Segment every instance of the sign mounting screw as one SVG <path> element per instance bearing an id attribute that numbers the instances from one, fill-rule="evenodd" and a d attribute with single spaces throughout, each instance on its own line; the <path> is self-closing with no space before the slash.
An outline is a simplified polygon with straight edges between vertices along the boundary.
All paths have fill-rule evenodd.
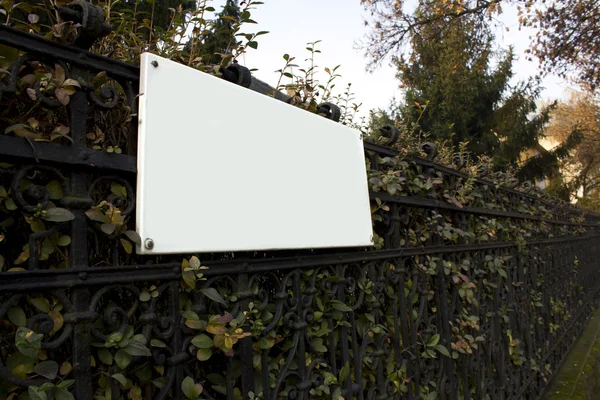
<path id="1" fill-rule="evenodd" d="M 146 238 L 144 245 L 145 243 L 145 248 L 148 250 L 152 250 L 154 247 L 154 241 L 152 239 L 148 238 L 147 240 Z"/>
<path id="2" fill-rule="evenodd" d="M 153 67 L 157 68 L 158 66 L 158 62 L 156 61 L 152 61 L 151 64 Z"/>

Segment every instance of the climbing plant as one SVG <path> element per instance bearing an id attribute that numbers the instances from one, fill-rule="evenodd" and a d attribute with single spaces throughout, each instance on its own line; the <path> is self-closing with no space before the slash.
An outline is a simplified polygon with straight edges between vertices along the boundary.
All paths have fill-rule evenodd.
<path id="1" fill-rule="evenodd" d="M 32 150 L 25 156 L 18 147 L 0 150 L 0 398 L 13 399 L 215 399 L 266 399 L 479 398 L 533 398 L 541 391 L 596 303 L 599 279 L 597 217 L 536 190 L 529 182 L 520 182 L 508 171 L 493 174 L 489 158 L 470 159 L 465 144 L 456 149 L 387 125 L 364 138 L 374 233 L 372 248 L 358 249 L 233 253 L 147 257 L 136 255 L 134 172 L 128 166 L 135 163 L 135 83 L 112 70 L 74 74 L 74 67 L 64 60 L 17 52 L 17 58 L 4 57 L 0 73 L 0 139 Z M 137 36 L 130 43 L 123 39 L 128 28 L 117 28 L 93 47 L 96 52 L 118 58 L 148 49 L 217 75 L 224 64 L 212 65 L 180 53 L 180 37 L 163 34 L 150 45 Z M 318 87 L 308 68 L 289 90 L 309 106 Z M 39 27 L 39 33 L 62 41 L 72 39 L 81 27 L 62 21 L 52 27 Z M 48 160 L 49 148 L 65 152 L 71 160 Z M 254 2 L 246 2 L 237 22 L 240 26 Z M 189 15 L 202 21 L 203 2 Z M 33 16 L 20 28 L 36 32 Z M 321 83 L 324 96 L 332 83 Z M 323 207 L 336 207 L 324 198 Z M 0 4 L 9 16 L 7 1 Z"/>

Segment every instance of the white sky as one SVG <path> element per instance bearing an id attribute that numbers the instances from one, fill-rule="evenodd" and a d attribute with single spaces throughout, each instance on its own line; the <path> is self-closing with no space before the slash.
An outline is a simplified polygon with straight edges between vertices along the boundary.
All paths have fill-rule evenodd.
<path id="1" fill-rule="evenodd" d="M 361 115 L 366 115 L 368 110 L 380 107 L 385 108 L 394 96 L 400 98 L 400 93 L 395 75 L 394 69 L 385 64 L 373 73 L 367 73 L 365 69 L 367 61 L 361 52 L 355 49 L 355 43 L 363 38 L 368 29 L 363 22 L 366 15 L 361 6 L 359 0 L 264 0 L 265 4 L 253 11 L 252 18 L 259 23 L 255 25 L 247 25 L 243 31 L 247 33 L 265 30 L 271 33 L 260 37 L 258 50 L 251 50 L 239 61 L 250 68 L 258 68 L 254 75 L 274 86 L 277 82 L 279 76 L 274 71 L 283 67 L 284 63 L 282 56 L 286 53 L 296 57 L 295 63 L 306 68 L 308 64 L 303 61 L 308 55 L 305 43 L 320 40 L 318 47 L 322 52 L 318 56 L 316 64 L 321 68 L 342 65 L 338 71 L 342 76 L 335 87 L 341 91 L 348 82 L 352 82 L 352 88 L 358 103 L 363 102 Z M 525 79 L 537 73 L 537 61 L 527 62 L 524 52 L 528 47 L 530 32 L 519 31 L 515 9 L 506 8 L 501 20 L 511 30 L 507 32 L 500 26 L 496 32 L 498 44 L 503 47 L 514 46 L 518 60 L 514 63 L 515 81 Z M 557 76 L 549 76 L 542 81 L 545 88 L 542 99 L 561 99 L 569 86 Z M 214 0 L 213 5 L 219 12 L 225 0 Z"/>

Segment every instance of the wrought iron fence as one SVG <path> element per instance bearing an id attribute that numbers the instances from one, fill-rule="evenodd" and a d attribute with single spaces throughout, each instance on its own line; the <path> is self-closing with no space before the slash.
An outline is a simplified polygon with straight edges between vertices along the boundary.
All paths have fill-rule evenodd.
<path id="1" fill-rule="evenodd" d="M 431 160 L 411 157 L 395 160 L 392 136 L 386 144 L 364 143 L 371 171 L 373 211 L 379 249 L 331 250 L 204 255 L 201 261 L 194 257 L 136 257 L 131 248 L 136 238 L 126 227 L 134 224 L 137 68 L 0 25 L 0 43 L 21 50 L 20 56 L 0 78 L 0 127 L 8 133 L 0 136 L 0 382 L 0 398 L 14 398 L 23 391 L 34 400 L 42 392 L 64 398 L 89 399 L 241 398 L 474 399 L 537 399 L 596 305 L 600 286 L 598 218 L 566 204 L 547 201 L 525 187 L 511 188 L 460 173 L 461 159 L 451 169 Z M 37 117 L 25 126 L 14 123 L 25 114 Z M 72 78 L 66 94 L 55 91 Z"/>

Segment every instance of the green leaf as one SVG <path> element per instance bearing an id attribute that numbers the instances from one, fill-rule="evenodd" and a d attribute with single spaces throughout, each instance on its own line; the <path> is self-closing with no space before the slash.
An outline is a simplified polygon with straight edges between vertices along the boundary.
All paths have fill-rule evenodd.
<path id="1" fill-rule="evenodd" d="M 42 217 L 44 219 L 53 222 L 65 222 L 73 220 L 75 217 L 69 210 L 61 208 L 53 208 L 46 210 L 47 214 Z"/>
<path id="2" fill-rule="evenodd" d="M 337 321 L 339 321 L 343 319 L 343 314 L 341 311 L 335 310 L 333 310 L 329 312 L 329 316 L 333 319 Z"/>
<path id="3" fill-rule="evenodd" d="M 48 312 L 48 316 L 52 319 L 54 325 L 52 331 L 48 334 L 51 336 L 53 335 L 57 332 L 63 327 L 64 323 L 64 318 L 60 312 L 55 310 L 52 310 Z"/>
<path id="4" fill-rule="evenodd" d="M 205 361 L 209 359 L 212 355 L 212 350 L 210 349 L 204 349 L 202 348 L 197 351 L 197 359 L 200 361 Z"/>
<path id="5" fill-rule="evenodd" d="M 327 352 L 327 347 L 323 345 L 323 340 L 319 338 L 320 339 L 316 339 L 311 342 L 311 346 L 318 352 L 323 353 Z"/>
<path id="6" fill-rule="evenodd" d="M 114 233 L 117 225 L 113 224 L 106 223 L 101 225 L 101 230 L 108 235 L 110 235 Z"/>
<path id="7" fill-rule="evenodd" d="M 165 377 L 162 377 L 152 380 L 153 385 L 160 389 L 161 389 L 165 386 L 166 380 L 166 378 Z"/>
<path id="8" fill-rule="evenodd" d="M 51 201 L 52 200 L 59 200 L 64 197 L 64 195 L 61 184 L 58 181 L 54 180 L 52 181 L 46 185 L 46 188 L 50 196 Z"/>
<path id="9" fill-rule="evenodd" d="M 125 187 L 117 183 L 111 183 L 111 192 L 116 196 L 122 197 L 125 198 L 127 197 L 127 191 Z"/>
<path id="10" fill-rule="evenodd" d="M 74 400 L 74 397 L 68 390 L 64 389 L 60 389 L 56 391 L 54 396 L 55 400 Z"/>
<path id="11" fill-rule="evenodd" d="M 150 343 L 150 346 L 153 347 L 157 347 L 162 348 L 166 347 L 165 343 L 161 341 L 156 339 L 152 339 Z"/>
<path id="12" fill-rule="evenodd" d="M 343 399 L 340 386 L 339 388 L 338 386 L 333 393 L 331 399 L 340 400 L 338 399 Z"/>
<path id="13" fill-rule="evenodd" d="M 57 385 L 56 387 L 59 389 L 65 389 L 65 390 L 71 387 L 75 382 L 73 379 L 67 379 L 69 380 L 64 380 Z"/>
<path id="14" fill-rule="evenodd" d="M 131 254 L 133 250 L 131 242 L 128 241 L 124 239 L 120 239 L 120 242 L 122 246 L 127 254 Z"/>
<path id="15" fill-rule="evenodd" d="M 41 252 L 44 256 L 47 256 L 53 253 L 55 249 L 53 244 L 48 237 L 43 242 Z"/>
<path id="16" fill-rule="evenodd" d="M 8 317 L 10 321 L 18 327 L 25 326 L 27 322 L 27 319 L 25 313 L 21 308 L 17 307 L 10 307 L 8 311 Z"/>
<path id="17" fill-rule="evenodd" d="M 198 316 L 195 312 L 187 310 L 186 311 L 182 311 L 181 310 L 180 315 L 188 320 L 199 321 L 199 317 Z"/>
<path id="18" fill-rule="evenodd" d="M 127 380 L 125 376 L 119 373 L 117 374 L 113 374 L 111 377 L 116 380 L 122 385 L 124 386 L 127 384 Z"/>
<path id="19" fill-rule="evenodd" d="M 201 389 L 199 392 L 198 387 L 194 381 L 194 379 L 188 376 L 182 382 L 181 387 L 184 394 L 187 398 L 193 400 L 197 399 L 200 394 L 201 394 Z"/>
<path id="20" fill-rule="evenodd" d="M 214 335 L 224 335 L 227 331 L 223 324 L 215 324 L 209 323 L 207 327 L 206 326 L 206 331 Z"/>
<path id="21" fill-rule="evenodd" d="M 211 374 L 206 375 L 206 379 L 211 383 L 215 385 L 226 385 L 227 381 L 225 377 L 219 374 L 215 373 L 211 373 Z"/>
<path id="22" fill-rule="evenodd" d="M 331 328 L 330 330 L 327 326 L 322 326 L 321 329 L 314 331 L 312 331 L 310 332 L 311 336 L 317 337 L 321 337 L 326 335 L 331 332 Z"/>
<path id="23" fill-rule="evenodd" d="M 39 390 L 38 387 L 34 386 L 29 386 L 28 391 L 29 396 L 31 400 L 47 400 L 47 398 L 46 394 L 43 390 Z"/>
<path id="24" fill-rule="evenodd" d="M 63 362 L 59 369 L 59 374 L 62 375 L 68 375 L 72 370 L 72 364 L 68 361 L 64 361 L 66 362 Z"/>
<path id="25" fill-rule="evenodd" d="M 116 353 L 114 359 L 115 362 L 120 369 L 123 370 L 130 364 L 132 359 L 132 355 L 127 352 L 126 349 L 119 349 Z"/>
<path id="26" fill-rule="evenodd" d="M 442 345 L 437 345 L 433 347 L 440 353 L 447 357 L 450 357 L 450 354 L 447 348 Z"/>
<path id="27" fill-rule="evenodd" d="M 123 349 L 128 353 L 133 356 L 151 356 L 151 353 L 149 349 L 143 344 L 139 342 L 132 341 Z"/>
<path id="28" fill-rule="evenodd" d="M 129 239 L 134 243 L 138 245 L 141 243 L 141 238 L 137 232 L 130 230 L 129 230 L 125 232 L 125 234 L 127 237 Z"/>
<path id="29" fill-rule="evenodd" d="M 107 337 L 107 342 L 110 343 L 118 343 L 122 341 L 124 336 L 123 333 L 119 332 L 114 332 Z"/>
<path id="30" fill-rule="evenodd" d="M 192 339 L 191 343 L 198 348 L 203 349 L 209 349 L 213 347 L 213 340 L 205 334 L 201 334 L 196 336 Z"/>
<path id="31" fill-rule="evenodd" d="M 346 312 L 352 312 L 352 308 L 345 304 L 337 300 L 332 300 L 331 303 L 332 307 L 337 310 L 339 311 Z"/>
<path id="32" fill-rule="evenodd" d="M 249 43 L 248 41 L 248 47 L 255 49 L 259 48 L 258 47 L 258 42 L 254 41 L 250 41 Z"/>
<path id="33" fill-rule="evenodd" d="M 55 361 L 43 361 L 36 365 L 34 369 L 34 372 L 48 379 L 52 380 L 56 378 L 58 372 L 59 366 Z"/>
<path id="34" fill-rule="evenodd" d="M 113 364 L 113 357 L 111 353 L 108 349 L 104 348 L 100 348 L 99 350 L 98 348 L 98 357 L 104 364 L 111 365 Z"/>
<path id="35" fill-rule="evenodd" d="M 140 291 L 139 300 L 143 302 L 147 302 L 147 301 L 151 300 L 151 295 L 147 290 L 143 290 L 141 293 Z"/>
<path id="36" fill-rule="evenodd" d="M 70 236 L 64 235 L 62 237 L 61 235 L 57 242 L 57 245 L 63 247 L 70 245 L 71 241 L 71 240 Z"/>
<path id="37" fill-rule="evenodd" d="M 201 265 L 201 263 L 198 257 L 196 256 L 191 256 L 188 262 L 189 264 L 189 268 L 193 269 L 194 270 L 199 269 Z"/>
<path id="38" fill-rule="evenodd" d="M 22 129 L 29 129 L 30 127 L 29 125 L 25 124 L 15 124 L 6 128 L 4 132 L 6 134 L 8 134 L 17 130 Z"/>
<path id="39" fill-rule="evenodd" d="M 212 388 L 211 389 L 215 391 L 224 395 L 227 395 L 227 390 L 225 386 L 219 385 L 214 385 L 210 387 Z"/>
<path id="40" fill-rule="evenodd" d="M 146 337 L 142 334 L 136 334 L 130 339 L 133 341 L 140 343 L 144 345 L 148 342 L 147 341 Z"/>
<path id="41" fill-rule="evenodd" d="M 339 383 L 343 385 L 350 372 L 350 365 L 348 361 L 341 370 L 339 376 Z"/>
<path id="42" fill-rule="evenodd" d="M 18 327 L 15 336 L 15 344 L 17 348 L 21 354 L 32 359 L 37 360 L 41 347 L 41 343 L 43 336 L 42 334 L 37 334 L 28 328 L 24 327 Z"/>
<path id="43" fill-rule="evenodd" d="M 50 305 L 47 299 L 42 297 L 37 297 L 39 298 L 30 298 L 29 300 L 31 304 L 41 311 L 47 314 L 50 310 Z"/>
<path id="44" fill-rule="evenodd" d="M 427 345 L 429 347 L 433 347 L 437 345 L 440 339 L 440 335 L 439 334 L 435 334 L 428 340 Z"/>
<path id="45" fill-rule="evenodd" d="M 90 209 L 85 212 L 86 215 L 90 220 L 102 223 L 106 223 L 108 220 L 106 216 L 99 210 L 95 209 Z"/>
<path id="46" fill-rule="evenodd" d="M 13 211 L 17 209 L 17 207 L 13 200 L 14 199 L 8 198 L 10 199 L 6 199 L 4 203 L 8 211 Z"/>
<path id="47" fill-rule="evenodd" d="M 54 388 L 54 384 L 50 382 L 45 382 L 47 383 L 43 383 L 42 385 L 38 387 L 38 391 L 44 391 L 44 392 L 50 389 Z"/>
<path id="48" fill-rule="evenodd" d="M 218 303 L 225 305 L 227 305 L 226 301 L 223 298 L 214 288 L 207 288 L 205 289 L 201 289 L 200 292 L 202 293 L 210 299 Z"/>
<path id="49" fill-rule="evenodd" d="M 265 350 L 267 350 L 271 348 L 271 346 L 268 339 L 267 341 L 267 339 L 263 337 L 258 342 L 260 349 Z"/>

